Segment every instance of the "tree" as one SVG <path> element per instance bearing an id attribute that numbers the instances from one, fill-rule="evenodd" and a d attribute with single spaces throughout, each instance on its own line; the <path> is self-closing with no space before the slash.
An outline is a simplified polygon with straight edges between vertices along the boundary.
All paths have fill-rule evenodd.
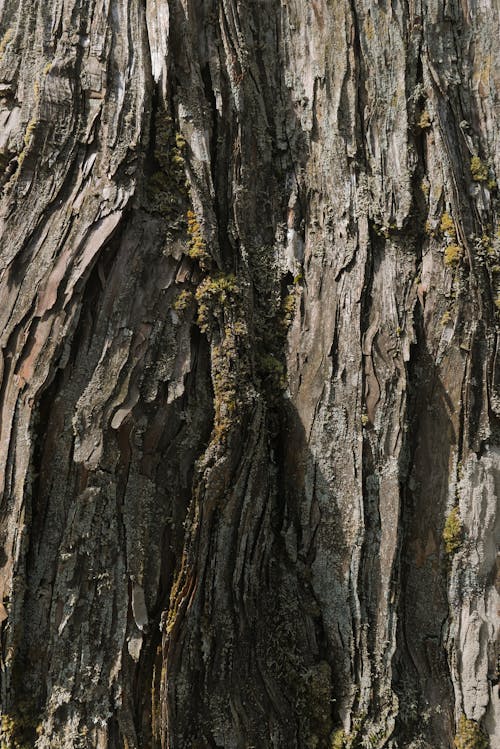
<path id="1" fill-rule="evenodd" d="M 498 220 L 498 6 L 439 0 L 373 3 L 368 0 L 165 0 L 49 3 L 5 0 L 0 5 L 1 182 L 0 307 L 1 325 L 1 666 L 2 747 L 41 749 L 367 747 L 418 748 L 486 746 L 499 726 L 494 533 L 498 533 L 500 472 L 499 381 L 500 238 Z"/>

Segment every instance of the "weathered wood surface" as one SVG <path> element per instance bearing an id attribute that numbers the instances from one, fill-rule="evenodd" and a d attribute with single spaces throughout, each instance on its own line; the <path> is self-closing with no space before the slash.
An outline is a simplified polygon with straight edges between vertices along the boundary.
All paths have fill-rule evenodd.
<path id="1" fill-rule="evenodd" d="M 0 0 L 0 490 L 1 738 L 8 748 L 69 749 L 330 747 L 452 748 L 500 746 L 497 639 L 500 466 L 500 241 L 496 176 L 500 174 L 500 17 L 496 0 L 65 0 Z"/>

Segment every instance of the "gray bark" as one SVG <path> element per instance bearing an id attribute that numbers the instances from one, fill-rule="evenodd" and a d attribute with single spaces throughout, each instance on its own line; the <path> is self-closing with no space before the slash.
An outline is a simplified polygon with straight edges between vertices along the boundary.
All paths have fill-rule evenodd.
<path id="1" fill-rule="evenodd" d="M 498 749 L 500 730 L 497 644 L 500 465 L 500 234 L 496 177 L 500 172 L 498 3 L 493 0 L 143 0 L 0 0 L 0 502 L 1 740 L 8 749 L 284 748 Z"/>

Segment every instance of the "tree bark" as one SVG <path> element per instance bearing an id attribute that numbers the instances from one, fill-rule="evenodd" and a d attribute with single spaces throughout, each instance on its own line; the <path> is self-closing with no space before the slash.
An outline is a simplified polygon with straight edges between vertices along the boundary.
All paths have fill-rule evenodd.
<path id="1" fill-rule="evenodd" d="M 500 172 L 498 2 L 460 0 L 82 0 L 0 0 L 0 490 L 1 746 L 10 749 L 306 748 L 479 749 L 500 747 L 497 652 L 499 591 L 496 543 L 500 534 L 500 233 L 496 176 Z"/>

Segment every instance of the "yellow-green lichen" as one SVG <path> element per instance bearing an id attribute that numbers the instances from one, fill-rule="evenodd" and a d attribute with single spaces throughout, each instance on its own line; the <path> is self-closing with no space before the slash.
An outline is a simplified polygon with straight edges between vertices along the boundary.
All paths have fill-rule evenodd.
<path id="1" fill-rule="evenodd" d="M 189 240 L 188 255 L 199 263 L 200 267 L 204 270 L 209 270 L 211 263 L 211 257 L 206 248 L 206 244 L 201 234 L 201 228 L 195 214 L 192 210 L 187 210 L 187 219 Z"/>
<path id="2" fill-rule="evenodd" d="M 479 725 L 476 721 L 468 719 L 463 714 L 458 721 L 457 732 L 454 741 L 454 746 L 458 749 L 488 749 L 489 745 L 488 737 L 484 734 Z"/>
<path id="3" fill-rule="evenodd" d="M 347 745 L 347 741 L 346 734 L 344 729 L 338 729 L 333 732 L 331 738 L 330 749 L 346 749 Z"/>
<path id="4" fill-rule="evenodd" d="M 444 261 L 447 266 L 453 266 L 458 265 L 462 257 L 462 248 L 458 245 L 453 243 L 448 245 L 445 249 L 444 254 Z"/>
<path id="5" fill-rule="evenodd" d="M 480 182 L 485 182 L 488 178 L 488 168 L 477 155 L 476 155 L 471 158 L 470 166 L 472 178 L 475 181 Z"/>
<path id="6" fill-rule="evenodd" d="M 27 149 L 32 139 L 35 130 L 37 125 L 37 120 L 33 118 L 29 122 L 26 128 L 23 138 L 24 144 Z"/>
<path id="7" fill-rule="evenodd" d="M 191 306 L 194 302 L 194 295 L 192 291 L 186 290 L 182 290 L 173 303 L 172 308 L 178 313 L 183 312 Z"/>
<path id="8" fill-rule="evenodd" d="M 421 114 L 421 115 L 418 122 L 418 126 L 422 131 L 431 127 L 431 124 L 429 112 L 425 109 Z"/>
<path id="9" fill-rule="evenodd" d="M 448 555 L 454 554 L 460 547 L 462 543 L 462 539 L 463 529 L 458 507 L 456 506 L 451 510 L 446 519 L 442 535 L 446 551 Z"/>
<path id="10" fill-rule="evenodd" d="M 481 236 L 480 243 L 481 245 L 486 251 L 489 255 L 494 254 L 493 246 L 492 248 L 490 237 L 485 233 Z"/>
<path id="11" fill-rule="evenodd" d="M 427 236 L 433 237 L 435 236 L 435 232 L 431 221 L 430 220 L 426 220 L 424 227 L 425 232 Z"/>
<path id="12" fill-rule="evenodd" d="M 443 212 L 440 223 L 440 231 L 451 239 L 456 239 L 456 231 L 455 224 L 452 218 L 448 212 Z"/>
<path id="13" fill-rule="evenodd" d="M 32 749 L 37 736 L 38 729 L 36 712 L 32 703 L 25 700 L 18 703 L 15 710 L 7 713 L 3 711 L 0 715 L 0 749 Z"/>
<path id="14" fill-rule="evenodd" d="M 281 309 L 280 322 L 285 331 L 288 329 L 292 322 L 295 312 L 296 298 L 295 293 L 291 293 L 284 296 L 281 303 Z"/>
<path id="15" fill-rule="evenodd" d="M 26 127 L 25 132 L 23 136 L 23 141 L 24 145 L 23 148 L 17 157 L 17 168 L 16 173 L 18 174 L 25 159 L 34 134 L 36 128 L 38 123 L 36 119 L 32 118 L 28 123 Z"/>
<path id="16" fill-rule="evenodd" d="M 217 273 L 219 274 L 205 278 L 198 287 L 196 291 L 196 299 L 198 303 L 198 324 L 202 332 L 207 332 L 217 317 L 223 316 L 225 311 L 234 310 L 239 306 L 241 296 L 241 292 L 236 277 L 232 274 Z"/>

